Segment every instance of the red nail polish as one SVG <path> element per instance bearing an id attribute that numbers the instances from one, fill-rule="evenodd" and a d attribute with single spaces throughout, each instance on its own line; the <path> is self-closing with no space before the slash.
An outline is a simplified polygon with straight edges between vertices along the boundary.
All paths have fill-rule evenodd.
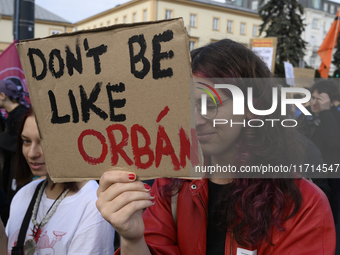
<path id="1" fill-rule="evenodd" d="M 147 190 L 151 189 L 151 186 L 147 184 L 144 184 L 145 189 Z"/>
<path id="2" fill-rule="evenodd" d="M 150 191 L 150 196 L 153 197 L 155 197 L 155 194 L 151 192 Z"/>
<path id="3" fill-rule="evenodd" d="M 155 199 L 154 199 L 150 201 L 153 203 L 155 203 Z"/>
<path id="4" fill-rule="evenodd" d="M 135 174 L 128 174 L 128 178 L 131 180 L 135 180 L 135 176 L 136 178 Z"/>

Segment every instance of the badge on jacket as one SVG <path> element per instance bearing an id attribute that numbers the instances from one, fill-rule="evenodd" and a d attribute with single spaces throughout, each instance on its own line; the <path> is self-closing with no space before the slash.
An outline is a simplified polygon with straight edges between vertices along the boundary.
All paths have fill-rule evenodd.
<path id="1" fill-rule="evenodd" d="M 257 255 L 257 250 L 254 250 L 252 251 L 241 248 L 237 248 L 237 255 Z"/>

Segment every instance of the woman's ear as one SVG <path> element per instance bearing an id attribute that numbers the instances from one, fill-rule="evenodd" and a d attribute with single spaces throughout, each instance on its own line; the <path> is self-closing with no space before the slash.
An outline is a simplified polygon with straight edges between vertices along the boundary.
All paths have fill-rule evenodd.
<path id="1" fill-rule="evenodd" d="M 5 100 L 6 96 L 5 93 L 1 92 L 0 93 L 0 98 L 1 100 Z"/>

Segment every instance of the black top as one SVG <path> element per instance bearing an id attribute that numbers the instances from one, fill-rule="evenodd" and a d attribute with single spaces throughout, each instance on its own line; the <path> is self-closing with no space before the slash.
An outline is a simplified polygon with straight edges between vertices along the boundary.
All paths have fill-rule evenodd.
<path id="1" fill-rule="evenodd" d="M 223 255 L 225 250 L 225 246 L 226 236 L 227 231 L 220 226 L 217 225 L 220 223 L 220 216 L 218 213 L 216 206 L 220 196 L 222 195 L 221 190 L 226 186 L 230 184 L 221 185 L 214 183 L 208 180 L 209 197 L 208 208 L 208 215 L 207 238 L 207 246 L 206 255 Z"/>
<path id="2" fill-rule="evenodd" d="M 27 109 L 25 106 L 21 105 L 15 108 L 15 109 L 8 113 L 8 117 L 6 123 L 5 131 L 0 133 L 0 148 L 3 149 L 8 150 L 6 151 L 16 152 L 16 149 L 17 135 L 21 122 L 21 117 L 26 113 Z"/>
<path id="3" fill-rule="evenodd" d="M 23 105 L 19 105 L 9 113 L 8 112 L 8 116 L 6 124 L 6 130 L 8 133 L 9 134 L 13 136 L 16 136 L 20 126 L 21 122 L 21 117 L 25 114 L 28 109 L 24 106 Z"/>

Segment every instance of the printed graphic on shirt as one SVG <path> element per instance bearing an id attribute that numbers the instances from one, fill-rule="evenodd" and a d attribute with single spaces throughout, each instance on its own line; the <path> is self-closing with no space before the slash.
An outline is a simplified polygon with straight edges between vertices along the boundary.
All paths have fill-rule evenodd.
<path id="1" fill-rule="evenodd" d="M 51 232 L 51 231 L 40 229 L 39 229 L 37 234 L 34 238 L 37 244 L 36 249 L 34 255 L 45 255 L 49 254 L 52 255 L 56 254 L 54 247 L 56 243 L 62 240 L 63 236 L 67 234 L 67 232 L 57 231 L 52 231 L 53 235 L 52 241 L 51 239 L 50 241 L 50 236 L 47 234 Z M 9 247 L 11 247 L 8 252 L 8 255 L 11 255 L 11 248 L 17 245 L 17 241 L 19 233 L 19 230 L 17 230 L 12 237 L 9 243 Z M 33 236 L 34 235 L 30 234 L 28 239 L 27 236 L 25 242 Z M 32 229 L 30 227 L 31 233 L 33 233 Z"/>

